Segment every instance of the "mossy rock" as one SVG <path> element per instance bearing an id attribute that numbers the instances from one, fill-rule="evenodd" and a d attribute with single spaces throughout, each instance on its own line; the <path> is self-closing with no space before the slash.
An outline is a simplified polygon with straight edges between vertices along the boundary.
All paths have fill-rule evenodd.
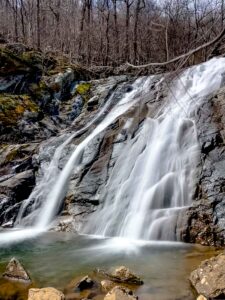
<path id="1" fill-rule="evenodd" d="M 47 72 L 48 69 L 50 69 L 54 68 L 56 64 L 56 60 L 54 58 L 46 56 L 42 53 L 37 51 L 31 50 L 33 51 L 26 51 L 22 53 L 18 54 L 15 53 L 3 48 L 0 48 L 0 75 L 3 76 L 10 75 L 14 75 L 20 73 L 33 73 L 37 72 L 40 73 Z"/>
<path id="2" fill-rule="evenodd" d="M 10 52 L 6 50 L 2 49 L 0 49 L 0 75 L 3 76 L 13 74 L 30 72 L 31 70 L 31 66 L 30 66 L 24 61 L 17 56 Z"/>
<path id="3" fill-rule="evenodd" d="M 85 82 L 78 84 L 76 88 L 75 94 L 80 95 L 85 101 L 86 102 L 90 99 L 91 95 L 91 88 L 92 86 L 90 82 Z"/>
<path id="4" fill-rule="evenodd" d="M 42 78 L 39 82 L 40 83 L 34 83 L 30 85 L 29 90 L 35 100 L 36 99 L 41 100 L 45 98 L 50 96 L 50 92 L 49 88 Z"/>
<path id="5" fill-rule="evenodd" d="M 18 95 L 4 94 L 0 94 L 0 120 L 1 124 L 5 126 L 9 126 L 16 125 L 17 121 L 23 117 L 25 111 L 32 112 L 39 112 L 39 108 L 36 103 L 31 100 L 30 96 L 26 95 Z"/>

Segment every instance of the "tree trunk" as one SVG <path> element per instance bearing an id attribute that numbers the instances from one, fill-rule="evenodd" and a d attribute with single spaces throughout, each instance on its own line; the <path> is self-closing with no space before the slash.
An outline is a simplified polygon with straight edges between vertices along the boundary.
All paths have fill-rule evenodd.
<path id="1" fill-rule="evenodd" d="M 36 8 L 37 10 L 37 49 L 40 50 L 41 46 L 40 30 L 40 0 L 37 0 L 37 4 L 36 2 L 37 6 Z"/>

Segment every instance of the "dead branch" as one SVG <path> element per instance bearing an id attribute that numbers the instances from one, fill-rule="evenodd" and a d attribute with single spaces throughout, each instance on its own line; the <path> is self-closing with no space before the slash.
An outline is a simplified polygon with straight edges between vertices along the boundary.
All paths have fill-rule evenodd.
<path id="1" fill-rule="evenodd" d="M 218 36 L 217 36 L 212 40 L 196 48 L 191 50 L 187 53 L 183 54 L 168 61 L 159 63 L 152 63 L 141 65 L 134 65 L 127 62 L 126 65 L 133 68 L 145 68 L 157 66 L 165 66 L 173 63 L 179 61 L 179 60 L 187 57 L 192 55 L 205 48 L 207 48 L 217 43 L 225 34 L 225 26 L 223 29 Z"/>

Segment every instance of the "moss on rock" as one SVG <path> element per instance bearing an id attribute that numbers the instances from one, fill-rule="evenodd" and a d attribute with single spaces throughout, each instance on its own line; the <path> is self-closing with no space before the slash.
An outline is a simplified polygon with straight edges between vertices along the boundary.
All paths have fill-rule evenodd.
<path id="1" fill-rule="evenodd" d="M 76 94 L 81 96 L 85 101 L 86 103 L 90 98 L 91 95 L 90 91 L 91 93 L 91 88 L 92 86 L 90 82 L 85 82 L 78 84 L 76 88 Z"/>
<path id="2" fill-rule="evenodd" d="M 31 100 L 30 96 L 26 95 L 18 95 L 4 94 L 0 94 L 0 120 L 2 124 L 3 125 L 7 126 L 16 124 L 18 120 L 22 118 L 25 111 L 32 112 L 39 112 L 39 108 L 36 103 Z"/>

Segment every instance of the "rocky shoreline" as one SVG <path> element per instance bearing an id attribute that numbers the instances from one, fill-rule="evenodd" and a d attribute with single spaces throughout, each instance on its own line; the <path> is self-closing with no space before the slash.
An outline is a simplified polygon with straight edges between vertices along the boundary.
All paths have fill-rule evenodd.
<path id="1" fill-rule="evenodd" d="M 78 299 L 82 300 L 95 298 L 98 294 L 106 300 L 136 300 L 139 298 L 133 293 L 138 286 L 143 284 L 143 281 L 135 274 L 125 266 L 116 267 L 109 270 L 101 270 L 97 269 L 92 272 L 93 279 L 88 275 L 80 279 L 76 279 L 72 281 L 65 290 L 66 296 L 60 291 L 52 287 L 39 288 L 30 288 L 33 284 L 31 275 L 26 271 L 24 267 L 16 258 L 12 258 L 8 264 L 5 271 L 2 276 L 6 280 L 14 282 L 19 282 L 28 288 L 28 300 L 55 300 Z M 16 297 L 16 293 L 15 295 L 11 297 Z"/>
<path id="2" fill-rule="evenodd" d="M 12 258 L 6 267 L 5 272 L 1 275 L 5 280 L 11 282 L 15 287 L 14 294 L 7 292 L 7 299 L 17 299 L 19 289 L 16 288 L 16 283 L 19 282 L 25 290 L 28 296 L 20 299 L 35 300 L 79 300 L 93 299 L 114 300 L 133 300 L 142 299 L 135 295 L 135 290 L 144 283 L 142 279 L 125 266 L 113 267 L 107 270 L 97 269 L 93 270 L 93 272 L 83 277 L 78 277 L 74 279 L 61 291 L 53 287 L 49 287 L 37 288 L 32 280 L 32 276 L 16 258 Z M 189 280 L 189 284 L 193 289 L 193 293 L 197 300 L 201 300 L 224 299 L 225 295 L 225 284 L 224 273 L 225 257 L 224 252 L 218 255 L 204 261 L 190 275 Z"/>

